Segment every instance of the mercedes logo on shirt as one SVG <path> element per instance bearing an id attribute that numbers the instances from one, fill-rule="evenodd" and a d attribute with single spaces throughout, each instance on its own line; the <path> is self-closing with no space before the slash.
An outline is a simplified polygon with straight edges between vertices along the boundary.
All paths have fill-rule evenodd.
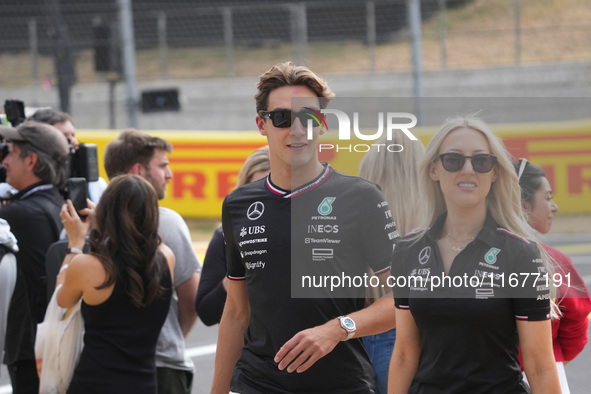
<path id="1" fill-rule="evenodd" d="M 259 219 L 262 215 L 264 211 L 264 205 L 261 201 L 256 201 L 250 205 L 247 211 L 247 215 L 248 219 L 253 220 L 255 220 Z"/>
<path id="2" fill-rule="evenodd" d="M 423 265 L 427 263 L 430 257 L 431 253 L 431 247 L 429 246 L 425 246 L 420 252 L 418 258 L 420 264 Z"/>

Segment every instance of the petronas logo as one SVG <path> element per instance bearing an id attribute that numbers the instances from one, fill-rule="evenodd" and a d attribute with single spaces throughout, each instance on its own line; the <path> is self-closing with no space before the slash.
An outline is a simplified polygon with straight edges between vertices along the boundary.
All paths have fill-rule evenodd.
<path id="1" fill-rule="evenodd" d="M 335 201 L 336 197 L 325 197 L 319 205 L 317 210 L 320 215 L 327 215 L 331 213 L 332 211 L 332 203 Z"/>
<path id="2" fill-rule="evenodd" d="M 497 248 L 492 248 L 485 254 L 484 258 L 487 264 L 494 264 L 497 260 L 497 255 L 501 250 Z"/>

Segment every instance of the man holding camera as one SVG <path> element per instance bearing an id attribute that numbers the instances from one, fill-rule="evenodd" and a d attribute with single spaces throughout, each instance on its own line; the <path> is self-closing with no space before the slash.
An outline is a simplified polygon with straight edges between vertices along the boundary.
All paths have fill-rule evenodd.
<path id="1" fill-rule="evenodd" d="M 76 148 L 78 145 L 78 141 L 76 137 L 76 132 L 73 119 L 69 114 L 48 108 L 38 110 L 26 120 L 32 120 L 49 124 L 55 127 L 65 135 L 72 148 Z M 88 181 L 88 196 L 94 203 L 98 203 L 101 195 L 108 185 L 103 178 L 99 177 L 97 181 Z"/>
<path id="2" fill-rule="evenodd" d="M 61 131 L 50 125 L 33 121 L 27 121 L 15 128 L 0 126 L 0 134 L 11 142 L 9 152 L 2 162 L 6 166 L 8 183 L 19 191 L 9 204 L 0 207 L 0 217 L 8 222 L 18 242 L 19 250 L 17 254 L 18 272 L 17 282 L 8 313 L 5 356 L 4 363 L 8 366 L 14 394 L 25 393 L 38 393 L 39 383 L 34 352 L 34 342 L 37 324 L 43 320 L 47 303 L 46 286 L 45 254 L 49 246 L 58 239 L 63 226 L 59 217 L 60 209 L 65 202 L 60 190 L 64 187 L 67 176 L 68 141 Z"/>

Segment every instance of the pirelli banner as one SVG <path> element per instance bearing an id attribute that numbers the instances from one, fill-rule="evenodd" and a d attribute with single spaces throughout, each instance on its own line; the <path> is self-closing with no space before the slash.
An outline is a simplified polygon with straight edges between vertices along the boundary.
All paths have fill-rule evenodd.
<path id="1" fill-rule="evenodd" d="M 266 144 L 266 139 L 257 132 L 177 132 L 161 130 L 147 133 L 165 138 L 173 144 L 173 152 L 170 156 L 170 165 L 174 175 L 162 204 L 175 210 L 185 217 L 204 218 L 219 218 L 221 214 L 221 204 L 225 196 L 234 189 L 238 173 L 244 161 L 253 150 Z M 515 159 L 524 157 L 533 163 L 541 166 L 545 171 L 554 191 L 554 196 L 562 214 L 591 213 L 591 119 L 577 121 L 501 124 L 491 124 L 492 129 L 502 139 Z M 330 162 L 337 170 L 351 174 L 357 174 L 360 160 L 375 141 L 353 139 L 344 142 L 334 132 L 330 131 L 320 138 L 319 154 L 320 160 Z M 116 136 L 117 132 L 81 131 L 77 133 L 81 142 L 92 142 L 98 145 L 100 175 L 107 179 L 102 163 L 105 145 Z M 411 131 L 426 145 L 437 128 L 415 128 Z M 399 150 L 384 144 L 383 149 Z"/>
<path id="2" fill-rule="evenodd" d="M 256 132 L 227 132 L 169 131 L 147 131 L 148 134 L 164 138 L 173 145 L 173 151 L 169 158 L 173 176 L 167 189 L 167 194 L 160 204 L 175 210 L 184 217 L 203 218 L 221 218 L 221 205 L 225 196 L 235 188 L 238 174 L 246 158 L 257 148 L 266 145 L 266 139 Z M 101 177 L 107 178 L 102 161 L 106 145 L 117 136 L 117 132 L 81 130 L 76 133 L 80 142 L 93 143 L 97 144 L 99 158 L 99 172 Z"/>

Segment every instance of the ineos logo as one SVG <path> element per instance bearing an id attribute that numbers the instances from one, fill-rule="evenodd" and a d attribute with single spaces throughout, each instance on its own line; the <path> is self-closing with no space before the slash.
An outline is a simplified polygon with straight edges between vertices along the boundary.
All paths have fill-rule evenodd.
<path id="1" fill-rule="evenodd" d="M 429 246 L 425 246 L 420 252 L 418 258 L 420 264 L 423 265 L 427 263 L 430 257 L 431 253 L 431 247 Z"/>
<path id="2" fill-rule="evenodd" d="M 253 220 L 255 220 L 259 219 L 262 215 L 264 211 L 264 205 L 261 201 L 256 201 L 250 205 L 247 211 L 247 215 L 248 219 Z"/>

